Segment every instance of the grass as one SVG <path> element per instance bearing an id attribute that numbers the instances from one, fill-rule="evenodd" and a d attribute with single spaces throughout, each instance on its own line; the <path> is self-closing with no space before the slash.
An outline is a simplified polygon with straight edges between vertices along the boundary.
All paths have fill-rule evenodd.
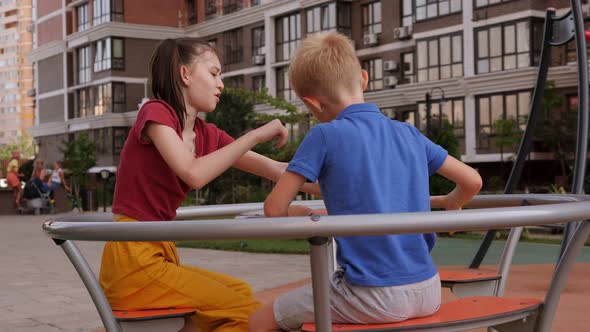
<path id="1" fill-rule="evenodd" d="M 293 254 L 309 254 L 309 246 L 307 240 L 216 240 L 214 241 L 184 241 L 176 243 L 178 247 L 210 249 L 229 251 L 239 251 L 245 252 L 268 253 Z M 445 233 L 439 235 L 440 237 L 456 239 L 479 240 L 483 240 L 483 234 L 479 233 L 456 233 L 451 236 Z M 549 238 L 537 237 L 527 238 L 523 236 L 520 241 L 530 243 L 555 244 L 561 244 L 561 238 Z M 506 236 L 496 237 L 496 240 L 506 241 Z"/>
<path id="2" fill-rule="evenodd" d="M 246 240 L 242 241 L 236 240 L 219 240 L 215 241 L 194 241 L 178 242 L 177 247 L 199 248 L 232 251 L 254 252 L 261 253 L 301 254 L 305 254 L 309 253 L 309 246 L 307 240 Z"/>

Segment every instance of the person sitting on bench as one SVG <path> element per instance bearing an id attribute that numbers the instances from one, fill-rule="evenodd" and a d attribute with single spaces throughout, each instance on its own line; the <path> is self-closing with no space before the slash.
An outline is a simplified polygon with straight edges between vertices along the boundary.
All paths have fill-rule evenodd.
<path id="1" fill-rule="evenodd" d="M 480 175 L 472 168 L 449 155 L 442 147 L 433 143 L 410 124 L 388 119 L 375 105 L 364 102 L 363 93 L 368 83 L 368 74 L 361 67 L 352 42 L 345 36 L 335 32 L 312 35 L 304 40 L 296 51 L 289 68 L 289 76 L 293 90 L 320 123 L 309 131 L 289 165 L 266 200 L 264 206 L 265 215 L 274 217 L 312 214 L 312 209 L 302 206 L 290 205 L 304 183 L 318 180 L 329 215 L 392 213 L 430 211 L 432 204 L 449 210 L 459 209 L 480 190 L 482 183 Z M 431 315 L 437 311 L 441 302 L 441 283 L 430 253 L 435 241 L 435 234 L 415 234 L 336 237 L 338 270 L 332 275 L 330 304 L 333 322 L 363 324 L 396 322 L 411 318 Z M 249 325 L 249 331 L 299 330 L 302 324 L 314 321 L 312 286 L 308 284 L 279 296 L 273 303 L 267 304 L 252 315 Z M 436 172 L 456 183 L 455 189 L 447 195 L 435 197 L 430 202 L 429 187 L 429 176 Z"/>

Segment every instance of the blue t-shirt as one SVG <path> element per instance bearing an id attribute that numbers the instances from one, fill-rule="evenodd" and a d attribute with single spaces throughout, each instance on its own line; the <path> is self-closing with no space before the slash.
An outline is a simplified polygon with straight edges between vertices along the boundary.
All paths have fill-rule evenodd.
<path id="1" fill-rule="evenodd" d="M 412 125 L 392 120 L 384 116 L 374 104 L 354 104 L 344 109 L 333 121 L 316 125 L 309 131 L 286 170 L 302 175 L 311 182 L 318 180 L 329 215 L 392 213 L 430 211 L 429 177 L 440 168 L 447 156 L 447 151 L 427 139 Z M 344 270 L 345 279 L 353 285 L 366 286 L 393 286 L 419 282 L 433 277 L 437 272 L 430 253 L 435 241 L 434 233 L 425 234 L 337 237 L 337 262 Z"/>

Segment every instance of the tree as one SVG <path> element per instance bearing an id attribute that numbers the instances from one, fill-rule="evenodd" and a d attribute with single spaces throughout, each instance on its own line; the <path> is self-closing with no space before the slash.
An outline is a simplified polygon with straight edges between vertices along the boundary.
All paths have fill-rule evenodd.
<path id="1" fill-rule="evenodd" d="M 554 82 L 548 80 L 545 86 L 545 93 L 543 98 L 542 107 L 535 133 L 536 139 L 540 141 L 547 149 L 553 153 L 554 160 L 558 163 L 563 177 L 569 177 L 575 152 L 577 136 L 577 110 L 568 109 L 562 110 L 563 101 L 563 97 L 556 94 Z"/>
<path id="2" fill-rule="evenodd" d="M 20 151 L 23 158 L 33 157 L 35 155 L 34 140 L 27 132 L 23 132 L 22 136 L 20 136 L 14 139 L 8 144 L 0 146 L 0 159 L 10 159 L 12 151 L 16 150 Z"/>
<path id="3" fill-rule="evenodd" d="M 493 122 L 492 127 L 492 131 L 494 135 L 494 145 L 500 149 L 500 155 L 501 159 L 500 166 L 500 177 L 503 178 L 504 176 L 504 160 L 503 156 L 505 149 L 509 149 L 514 150 L 516 144 L 520 141 L 522 134 L 522 130 L 519 129 L 518 122 L 513 118 L 512 117 L 505 119 L 498 119 Z"/>
<path id="4" fill-rule="evenodd" d="M 432 121 L 437 124 L 440 123 L 440 126 L 432 126 L 430 132 L 431 137 L 429 138 L 434 142 L 447 150 L 449 154 L 459 160 L 461 159 L 460 155 L 459 142 L 454 132 L 454 129 L 452 125 L 447 119 L 443 118 L 442 121 Z M 449 193 L 454 187 L 454 183 L 438 174 L 434 174 L 430 179 L 430 191 L 431 195 L 443 195 Z"/>
<path id="5" fill-rule="evenodd" d="M 80 190 L 85 184 L 87 171 L 92 167 L 96 165 L 96 146 L 94 142 L 90 140 L 86 134 L 83 134 L 74 140 L 68 142 L 64 142 L 64 146 L 60 150 L 64 155 L 63 166 L 71 175 L 71 186 L 77 201 L 81 203 L 80 196 Z"/>
<path id="6" fill-rule="evenodd" d="M 207 114 L 206 121 L 214 124 L 236 139 L 248 131 L 278 117 L 283 123 L 295 123 L 306 118 L 304 114 L 298 112 L 295 106 L 281 99 L 270 96 L 266 91 L 258 92 L 236 88 L 226 88 L 221 96 L 215 112 Z M 263 189 L 262 178 L 246 173 L 237 171 L 232 168 L 211 182 L 206 188 L 206 201 L 211 204 L 234 203 L 240 202 L 257 201 L 264 199 L 268 192 Z M 278 161 L 289 161 L 300 143 L 300 138 L 296 137 L 280 149 L 275 149 L 270 142 L 257 145 L 253 150 Z M 254 106 L 257 102 L 270 105 L 277 109 L 285 111 L 280 114 L 262 114 L 254 112 Z"/>

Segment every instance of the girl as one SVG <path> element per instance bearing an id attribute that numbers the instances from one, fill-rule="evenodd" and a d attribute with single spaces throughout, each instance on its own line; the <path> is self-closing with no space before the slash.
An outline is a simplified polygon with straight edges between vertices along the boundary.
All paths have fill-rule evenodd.
<path id="1" fill-rule="evenodd" d="M 192 38 L 166 39 L 157 47 L 150 64 L 152 91 L 155 98 L 141 107 L 121 154 L 112 210 L 116 221 L 150 221 L 173 220 L 177 209 L 189 190 L 202 188 L 231 166 L 273 180 L 277 179 L 287 166 L 248 150 L 257 144 L 278 138 L 277 146 L 283 146 L 287 138 L 287 130 L 278 119 L 250 132 L 235 140 L 221 130 L 197 117 L 198 112 L 210 113 L 214 110 L 224 87 L 221 78 L 221 65 L 216 51 L 208 44 Z M 144 309 L 178 307 L 191 307 L 196 309 L 196 317 L 185 325 L 185 331 L 197 327 L 202 331 L 246 331 L 249 316 L 259 305 L 253 298 L 252 290 L 245 282 L 225 275 L 181 264 L 173 242 L 108 242 L 105 246 L 100 274 L 100 282 L 113 309 Z"/>

